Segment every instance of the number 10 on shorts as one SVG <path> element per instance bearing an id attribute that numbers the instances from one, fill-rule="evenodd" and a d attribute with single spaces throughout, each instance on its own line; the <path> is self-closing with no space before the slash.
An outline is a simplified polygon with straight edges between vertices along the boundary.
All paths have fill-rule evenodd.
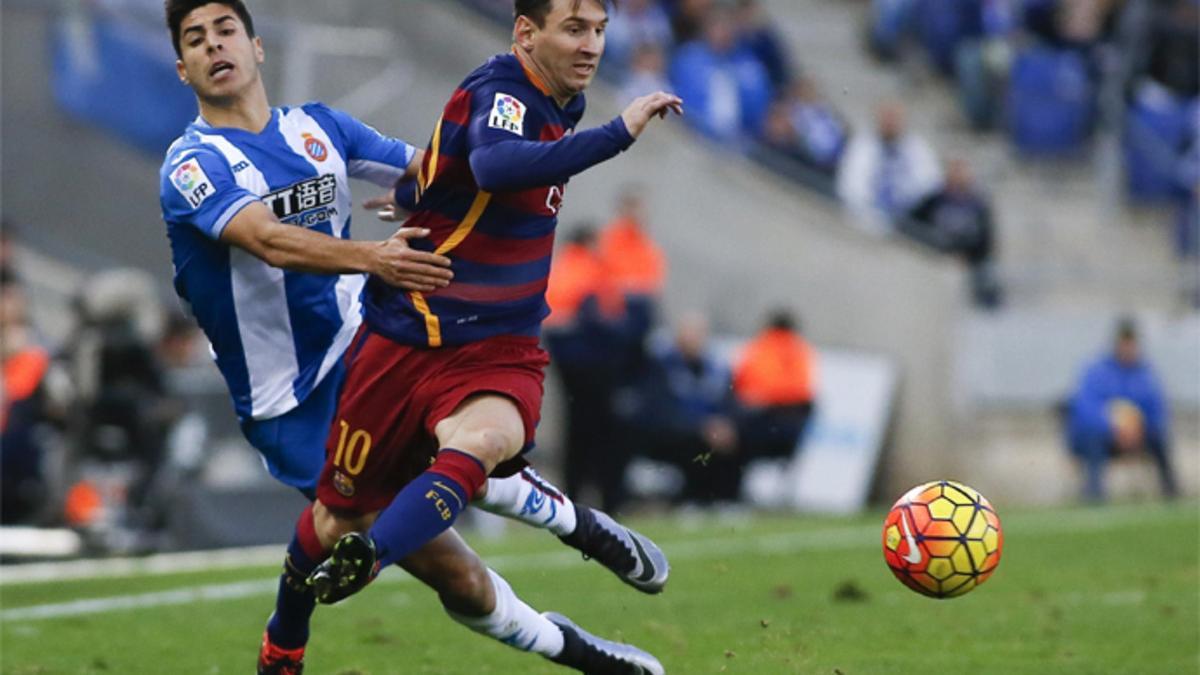
<path id="1" fill-rule="evenodd" d="M 366 430 L 356 429 L 351 434 L 349 424 L 344 420 L 339 420 L 341 430 L 333 463 L 351 476 L 356 476 L 362 472 L 372 446 L 372 437 Z"/>

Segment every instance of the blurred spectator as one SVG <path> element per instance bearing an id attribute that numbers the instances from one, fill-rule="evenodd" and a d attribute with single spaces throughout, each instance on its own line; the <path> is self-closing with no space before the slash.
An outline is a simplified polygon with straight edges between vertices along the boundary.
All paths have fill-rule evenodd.
<path id="1" fill-rule="evenodd" d="M 585 488 L 594 487 L 599 494 L 604 511 L 616 512 L 622 499 L 622 479 L 625 466 L 624 451 L 616 432 L 616 421 L 612 409 L 614 392 L 625 370 L 624 361 L 630 348 L 623 298 L 597 252 L 595 233 L 591 227 L 579 227 L 553 259 L 547 297 L 552 312 L 545 323 L 544 340 L 566 392 L 566 443 L 564 465 L 564 489 L 571 495 L 582 495 Z"/>
<path id="2" fill-rule="evenodd" d="M 743 409 L 739 430 L 742 452 L 747 460 L 763 458 L 791 458 L 802 438 L 813 411 L 817 386 L 817 354 L 802 336 L 795 318 L 785 309 L 771 315 L 762 330 L 743 350 L 734 368 L 733 381 L 734 392 Z"/>
<path id="3" fill-rule="evenodd" d="M 640 47 L 647 45 L 661 47 L 673 43 L 673 34 L 670 18 L 665 10 L 657 0 L 624 0 L 621 4 L 619 11 L 610 13 L 610 19 L 606 31 L 605 64 L 623 70 L 629 68 Z"/>
<path id="4" fill-rule="evenodd" d="M 823 96 L 816 84 L 811 78 L 801 77 L 788 88 L 785 102 L 791 123 L 796 131 L 801 159 L 809 166 L 831 177 L 836 174 L 839 162 L 846 147 L 849 134 L 848 124 Z"/>
<path id="5" fill-rule="evenodd" d="M 1101 42 L 1112 37 L 1116 27 L 1117 11 L 1122 3 L 1118 0 L 1025 0 L 1022 10 L 1022 23 L 1029 32 L 1049 47 L 1071 49 L 1089 53 Z"/>
<path id="6" fill-rule="evenodd" d="M 14 258 L 15 250 L 15 240 L 14 225 L 6 219 L 0 220 L 0 269 L 7 269 L 11 273 L 15 268 Z"/>
<path id="7" fill-rule="evenodd" d="M 736 144 L 746 136 L 757 136 L 763 124 L 772 96 L 771 86 L 766 70 L 753 54 L 738 46 L 732 14 L 727 8 L 716 8 L 706 17 L 703 40 L 692 40 L 678 48 L 670 72 L 670 78 L 675 92 L 687 102 L 688 114 L 685 119 L 704 134 L 717 141 Z"/>
<path id="8" fill-rule="evenodd" d="M 668 268 L 666 258 L 647 230 L 643 188 L 636 186 L 625 186 L 618 198 L 618 210 L 615 218 L 602 229 L 597 244 L 597 251 L 606 274 L 623 295 L 631 339 L 639 349 L 657 319 L 658 305 L 665 283 Z M 640 361 L 635 354 L 635 361 Z"/>
<path id="9" fill-rule="evenodd" d="M 664 53 L 659 45 L 646 43 L 639 46 L 635 49 L 630 67 L 621 88 L 621 98 L 623 103 L 631 102 L 638 97 L 658 91 L 669 91 L 671 86 L 667 79 Z"/>
<path id="10" fill-rule="evenodd" d="M 1124 113 L 1123 143 L 1124 161 L 1129 198 L 1145 203 L 1166 203 L 1179 194 L 1179 163 L 1183 161 L 1196 127 L 1195 120 L 1200 101 L 1200 9 L 1193 0 L 1167 0 L 1162 3 L 1132 6 L 1124 29 L 1122 46 L 1127 54 L 1127 81 L 1122 83 L 1129 102 Z"/>
<path id="11" fill-rule="evenodd" d="M 1093 501 L 1105 500 L 1103 473 L 1110 459 L 1145 452 L 1153 458 L 1158 468 L 1163 493 L 1170 498 L 1176 495 L 1177 488 L 1170 462 L 1170 435 L 1167 406 L 1158 379 L 1140 354 L 1137 331 L 1132 319 L 1122 319 L 1117 326 L 1113 351 L 1087 366 L 1069 403 L 1068 441 L 1070 450 L 1082 463 L 1085 473 L 1084 498 Z"/>
<path id="12" fill-rule="evenodd" d="M 1176 214 L 1176 230 L 1177 248 L 1182 258 L 1194 260 L 1200 257 L 1200 210 L 1197 203 L 1200 190 L 1200 119 L 1197 119 L 1189 146 L 1178 165 L 1177 172 L 1177 182 L 1178 186 Z"/>
<path id="13" fill-rule="evenodd" d="M 876 131 L 856 133 L 845 153 L 837 177 L 839 195 L 865 226 L 890 231 L 894 226 L 896 219 L 905 215 L 943 182 L 936 153 L 925 139 L 907 130 L 904 107 L 897 101 L 889 101 L 878 107 Z"/>
<path id="14" fill-rule="evenodd" d="M 792 66 L 785 43 L 758 0 L 738 0 L 735 16 L 739 38 L 742 48 L 754 55 L 765 68 L 773 88 L 777 91 L 782 91 L 793 79 Z"/>
<path id="15" fill-rule="evenodd" d="M 0 265 L 0 357 L 3 369 L 3 397 L 0 401 L 0 487 L 0 523 L 9 524 L 35 522 L 44 510 L 47 494 L 44 472 L 45 448 L 43 427 L 51 419 L 43 385 L 51 364 L 48 353 L 35 342 L 28 319 L 26 300 L 22 286 L 9 265 Z"/>
<path id="16" fill-rule="evenodd" d="M 108 270 L 90 279 L 80 295 L 78 326 L 67 354 L 78 394 L 73 415 L 76 444 L 85 465 L 126 467 L 129 472 L 125 492 L 124 512 L 110 525 L 148 531 L 165 525 L 166 505 L 154 501 L 156 480 L 167 457 L 167 435 L 184 408 L 171 394 L 156 348 L 163 331 L 163 313 L 154 283 L 144 272 L 130 269 Z"/>
<path id="17" fill-rule="evenodd" d="M 1009 72 L 1013 61 L 1013 45 L 1016 23 L 1011 0 L 982 0 L 974 10 L 978 12 L 978 33 L 964 35 L 955 47 L 953 68 L 960 104 L 973 129 L 981 131 L 994 128 L 1000 120 Z"/>
<path id="18" fill-rule="evenodd" d="M 1189 99 L 1200 95 L 1200 8 L 1194 0 L 1171 0 L 1158 5 L 1148 38 L 1148 60 L 1145 73 L 1180 98 Z"/>
<path id="19" fill-rule="evenodd" d="M 679 501 L 704 504 L 738 499 L 744 462 L 739 450 L 735 416 L 736 405 L 731 390 L 731 375 L 726 365 L 709 349 L 708 321 L 703 315 L 692 313 L 685 316 L 676 324 L 674 342 L 653 350 L 651 367 L 641 390 L 641 401 L 634 424 L 637 434 L 638 450 L 652 459 L 669 463 L 679 468 L 685 477 Z"/>
<path id="20" fill-rule="evenodd" d="M 781 100 L 772 104 L 768 111 L 761 139 L 762 144 L 774 151 L 786 156 L 798 162 L 803 162 L 805 158 L 798 133 L 793 123 L 788 104 Z"/>
<path id="21" fill-rule="evenodd" d="M 892 61 L 898 59 L 906 40 L 913 28 L 917 10 L 918 0 L 872 0 L 869 16 L 868 37 L 868 44 L 873 55 L 882 61 Z"/>
<path id="22" fill-rule="evenodd" d="M 993 251 L 993 223 L 990 204 L 986 196 L 977 188 L 969 166 L 964 160 L 954 159 L 947 163 L 946 179 L 943 187 L 920 202 L 901 225 L 902 232 L 941 251 L 961 257 L 970 266 L 974 299 L 978 305 L 994 308 L 999 302 L 999 293 L 991 267 Z"/>
<path id="23" fill-rule="evenodd" d="M 670 15 L 676 43 L 683 43 L 698 39 L 702 36 L 706 20 L 714 6 L 714 0 L 665 0 Z"/>

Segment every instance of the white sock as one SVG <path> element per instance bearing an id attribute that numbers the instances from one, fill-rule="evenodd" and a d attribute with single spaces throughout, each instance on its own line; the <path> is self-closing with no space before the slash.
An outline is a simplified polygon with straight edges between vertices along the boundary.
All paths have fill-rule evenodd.
<path id="1" fill-rule="evenodd" d="M 529 467 L 515 475 L 501 479 L 488 479 L 486 494 L 475 503 L 488 512 L 518 520 L 539 528 L 546 529 L 559 536 L 564 536 L 574 532 L 576 525 L 576 516 L 573 502 L 560 491 Z"/>
<path id="2" fill-rule="evenodd" d="M 564 641 L 561 629 L 518 598 L 504 579 L 489 568 L 488 572 L 494 588 L 496 600 L 495 608 L 491 614 L 481 617 L 469 617 L 446 610 L 450 617 L 474 631 L 491 637 L 505 644 L 524 651 L 537 653 L 550 658 L 557 656 L 562 652 Z"/>

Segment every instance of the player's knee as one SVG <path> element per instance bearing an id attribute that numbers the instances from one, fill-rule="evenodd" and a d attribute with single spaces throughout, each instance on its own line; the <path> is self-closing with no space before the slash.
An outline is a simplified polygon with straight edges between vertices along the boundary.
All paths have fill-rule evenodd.
<path id="1" fill-rule="evenodd" d="M 314 502 L 312 511 L 314 528 L 321 544 L 326 548 L 331 548 L 338 539 L 349 532 L 365 530 L 369 526 L 371 518 L 362 516 L 350 516 L 342 515 L 330 510 L 319 501 Z"/>
<path id="2" fill-rule="evenodd" d="M 456 435 L 458 445 L 450 446 L 468 453 L 480 460 L 489 472 L 497 465 L 514 456 L 520 451 L 524 439 L 509 431 L 495 428 L 487 428 Z"/>
<path id="3" fill-rule="evenodd" d="M 471 616 L 482 616 L 490 613 L 494 608 L 495 601 L 490 578 L 486 567 L 480 561 L 460 560 L 445 566 L 439 579 L 437 591 L 445 608 L 453 613 Z"/>

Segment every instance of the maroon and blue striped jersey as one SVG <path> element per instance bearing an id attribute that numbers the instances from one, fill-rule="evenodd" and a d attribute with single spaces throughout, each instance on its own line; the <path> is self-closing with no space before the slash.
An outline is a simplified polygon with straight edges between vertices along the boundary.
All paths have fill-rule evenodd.
<path id="1" fill-rule="evenodd" d="M 582 93 L 560 106 L 547 88 L 515 52 L 494 57 L 465 79 L 450 99 L 436 125 L 416 183 L 397 187 L 397 201 L 413 210 L 404 226 L 430 228 L 431 236 L 413 245 L 451 258 L 454 278 L 448 287 L 427 293 L 403 291 L 372 276 L 364 294 L 365 316 L 370 329 L 402 344 L 434 347 L 465 344 L 496 335 L 536 335 L 549 311 L 545 298 L 558 212 L 562 203 L 565 185 L 570 177 L 627 149 L 634 141 L 620 116 L 600 127 L 575 133 L 586 104 Z"/>

